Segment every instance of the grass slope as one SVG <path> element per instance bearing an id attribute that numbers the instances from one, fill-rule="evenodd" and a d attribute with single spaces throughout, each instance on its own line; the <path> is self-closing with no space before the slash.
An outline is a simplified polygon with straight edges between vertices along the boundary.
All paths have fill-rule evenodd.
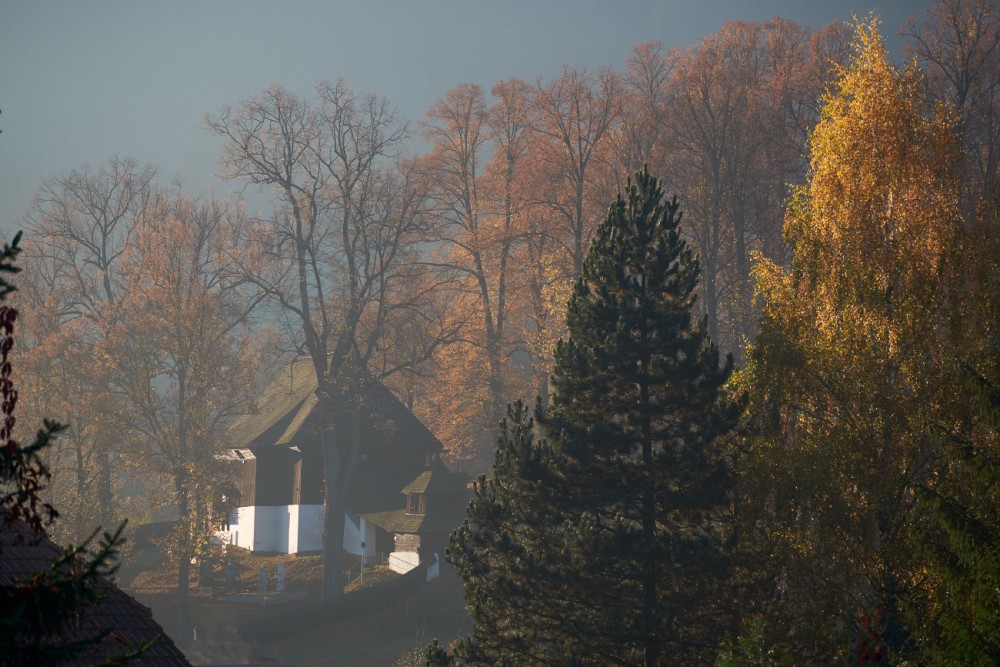
<path id="1" fill-rule="evenodd" d="M 134 563 L 128 578 L 122 576 L 123 584 L 143 603 L 152 608 L 155 619 L 193 660 L 215 662 L 242 662 L 250 658 L 274 657 L 288 667 L 308 667 L 316 665 L 392 666 L 406 654 L 412 655 L 435 638 L 446 644 L 472 628 L 464 608 L 461 581 L 451 572 L 430 583 L 413 596 L 382 612 L 325 626 L 288 640 L 267 645 L 250 645 L 241 641 L 237 629 L 240 623 L 266 615 L 261 606 L 224 602 L 222 589 L 200 588 L 195 584 L 188 597 L 192 624 L 198 628 L 198 642 L 192 643 L 176 635 L 176 563 L 167 558 L 145 554 Z M 215 579 L 220 586 L 224 584 L 227 558 L 236 571 L 237 589 L 256 591 L 259 569 L 266 569 L 272 591 L 277 564 L 284 562 L 288 590 L 307 590 L 310 594 L 305 600 L 272 607 L 266 614 L 277 614 L 298 605 L 317 601 L 323 561 L 320 556 L 260 556 L 233 549 L 215 564 Z M 383 567 L 366 569 L 364 587 L 373 586 L 398 576 Z M 359 589 L 360 582 L 355 578 L 344 590 L 348 592 Z M 346 563 L 356 577 L 358 570 L 355 558 Z"/>
<path id="2" fill-rule="evenodd" d="M 387 667 L 395 664 L 403 655 L 425 647 L 434 637 L 446 644 L 463 633 L 471 631 L 471 622 L 464 608 L 461 582 L 454 574 L 448 574 L 428 584 L 416 594 L 383 612 L 317 629 L 288 641 L 275 643 L 268 647 L 269 653 L 291 667 L 315 667 L 333 665 L 382 666 Z"/>

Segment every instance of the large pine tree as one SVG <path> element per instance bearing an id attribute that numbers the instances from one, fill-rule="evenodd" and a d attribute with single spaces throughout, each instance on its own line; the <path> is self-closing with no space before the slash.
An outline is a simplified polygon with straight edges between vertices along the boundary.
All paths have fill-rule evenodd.
<path id="1" fill-rule="evenodd" d="M 567 636 L 559 593 L 563 560 L 559 555 L 563 517 L 552 507 L 553 453 L 548 441 L 537 442 L 534 436 L 534 423 L 522 403 L 508 407 L 508 418 L 501 424 L 492 476 L 478 479 L 468 512 L 469 518 L 452 536 L 447 555 L 449 561 L 457 567 L 466 583 L 464 597 L 475 624 L 474 635 L 461 639 L 453 656 L 458 664 L 567 664 L 573 651 L 572 637 Z M 448 664 L 448 656 L 439 654 L 433 664 Z"/>
<path id="2" fill-rule="evenodd" d="M 632 179 L 598 228 L 567 309 L 568 338 L 556 346 L 550 410 L 535 415 L 549 439 L 535 442 L 523 408 L 512 411 L 513 428 L 502 430 L 492 479 L 480 479 L 467 521 L 454 535 L 449 557 L 464 577 L 475 630 L 461 646 L 461 660 L 474 663 L 623 664 L 703 663 L 712 659 L 714 644 L 723 638 L 716 585 L 727 576 L 723 521 L 731 482 L 719 438 L 734 428 L 740 409 L 722 390 L 732 370 L 731 358 L 720 368 L 718 352 L 693 314 L 699 265 L 680 233 L 678 203 L 666 199 L 659 182 L 644 169 Z"/>

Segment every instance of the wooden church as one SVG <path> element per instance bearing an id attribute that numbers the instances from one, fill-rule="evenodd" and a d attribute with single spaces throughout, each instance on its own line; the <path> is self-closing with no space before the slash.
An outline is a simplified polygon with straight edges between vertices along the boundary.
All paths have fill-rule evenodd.
<path id="1" fill-rule="evenodd" d="M 376 541 L 381 546 L 390 534 L 392 538 L 392 548 L 388 561 L 390 568 L 397 572 L 404 573 L 421 563 L 433 565 L 439 562 L 445 551 L 450 533 L 460 525 L 465 517 L 469 497 L 468 478 L 448 470 L 435 454 L 428 454 L 426 469 L 400 491 L 405 497 L 405 506 L 393 510 L 366 514 L 363 518 L 367 525 L 375 525 Z"/>
<path id="2" fill-rule="evenodd" d="M 317 552 L 322 550 L 324 503 L 322 449 L 324 430 L 320 427 L 327 423 L 317 406 L 315 371 L 309 358 L 300 358 L 287 366 L 256 401 L 258 410 L 239 419 L 229 432 L 234 446 L 218 457 L 228 469 L 230 481 L 223 503 L 228 516 L 217 536 L 222 542 L 258 552 L 289 553 Z M 399 506 L 400 490 L 424 471 L 426 462 L 441 452 L 442 444 L 385 386 L 375 383 L 366 399 L 360 430 L 360 457 L 346 501 L 344 549 L 360 556 L 363 542 L 367 544 L 367 553 L 372 555 L 377 538 L 376 527 L 365 520 L 364 515 L 393 510 Z"/>

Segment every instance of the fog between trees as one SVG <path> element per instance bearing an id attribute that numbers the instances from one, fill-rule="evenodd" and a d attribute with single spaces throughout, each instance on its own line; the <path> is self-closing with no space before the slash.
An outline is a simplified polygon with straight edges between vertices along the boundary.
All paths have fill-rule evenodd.
<path id="1" fill-rule="evenodd" d="M 222 173 L 239 187 L 259 187 L 273 196 L 270 212 L 249 214 L 240 200 L 214 201 L 157 179 L 156 168 L 122 156 L 56 173 L 42 185 L 23 222 L 27 232 L 16 303 L 22 314 L 16 360 L 25 424 L 50 416 L 70 424 L 47 460 L 55 475 L 47 493 L 65 515 L 56 535 L 74 537 L 170 505 L 181 519 L 178 553 L 195 553 L 210 525 L 217 485 L 213 456 L 226 446 L 226 429 L 282 364 L 301 354 L 313 360 L 322 395 L 354 400 L 368 383 L 384 382 L 439 436 L 455 466 L 481 473 L 492 463 L 498 422 L 516 398 L 548 400 L 556 341 L 566 335 L 566 304 L 582 272 L 592 235 L 627 178 L 645 164 L 681 202 L 681 231 L 701 265 L 695 310 L 711 339 L 743 369 L 735 385 L 749 394 L 752 434 L 740 442 L 732 524 L 761 538 L 751 548 L 782 555 L 781 586 L 809 601 L 810 613 L 762 603 L 759 612 L 772 623 L 792 613 L 799 655 L 826 655 L 842 637 L 832 637 L 831 617 L 891 605 L 900 652 L 918 638 L 938 642 L 945 631 L 907 626 L 904 607 L 938 613 L 946 575 L 918 572 L 923 550 L 942 545 L 942 526 L 914 521 L 919 493 L 978 508 L 983 500 L 949 475 L 971 475 L 952 445 L 997 453 L 988 413 L 963 412 L 949 395 L 960 367 L 995 388 L 995 272 L 1000 34 L 995 4 L 948 0 L 904 28 L 913 68 L 891 68 L 869 24 L 808 29 L 778 17 L 764 24 L 731 22 L 686 51 L 653 42 L 637 45 L 623 67 L 592 72 L 567 66 L 551 81 L 500 81 L 489 91 L 467 83 L 443 92 L 424 118 L 410 124 L 395 114 L 390 101 L 336 79 L 302 96 L 276 84 L 206 115 L 205 130 L 223 138 Z M 350 483 L 351 464 L 327 467 L 327 498 L 333 507 Z M 774 596 L 748 566 L 741 587 Z M 829 558 L 829 570 L 814 571 L 819 549 Z M 182 591 L 189 575 L 183 557 L 177 567 Z M 344 526 L 327 525 L 331 545 Z M 411 153 L 417 134 L 430 148 Z M 339 591 L 338 574 L 323 585 Z"/>

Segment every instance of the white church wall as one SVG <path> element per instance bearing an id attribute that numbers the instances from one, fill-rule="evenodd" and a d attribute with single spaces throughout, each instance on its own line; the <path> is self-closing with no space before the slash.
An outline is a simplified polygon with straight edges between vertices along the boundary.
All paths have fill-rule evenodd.
<path id="1" fill-rule="evenodd" d="M 316 552 L 322 550 L 325 509 L 323 505 L 287 505 L 283 506 L 260 506 L 240 507 L 232 512 L 229 530 L 216 531 L 216 538 L 222 543 L 232 545 L 255 552 L 285 553 Z M 344 549 L 353 555 L 361 555 L 361 541 L 366 542 L 366 554 L 372 556 L 376 537 L 375 526 L 360 518 L 347 514 L 345 520 Z"/>
<path id="2" fill-rule="evenodd" d="M 297 548 L 293 553 L 321 551 L 323 546 L 322 542 L 323 534 L 323 524 L 325 512 L 323 505 L 298 505 L 298 521 L 295 527 Z"/>
<path id="3" fill-rule="evenodd" d="M 404 574 L 410 571 L 419 565 L 420 561 L 418 552 L 403 552 L 395 551 L 390 553 L 388 560 L 389 569 L 400 574 Z"/>
<path id="4" fill-rule="evenodd" d="M 363 528 L 364 520 L 360 517 L 350 514 L 346 514 L 343 547 L 349 554 L 361 556 L 361 542 L 366 540 Z"/>
<path id="5" fill-rule="evenodd" d="M 256 506 L 254 529 L 254 537 L 252 551 L 288 553 L 289 519 L 288 506 Z"/>
<path id="6" fill-rule="evenodd" d="M 225 543 L 234 545 L 238 547 L 253 551 L 256 507 L 250 507 L 240 507 L 232 511 L 230 515 L 230 526 L 228 531 L 219 531 L 225 534 L 221 538 Z"/>

